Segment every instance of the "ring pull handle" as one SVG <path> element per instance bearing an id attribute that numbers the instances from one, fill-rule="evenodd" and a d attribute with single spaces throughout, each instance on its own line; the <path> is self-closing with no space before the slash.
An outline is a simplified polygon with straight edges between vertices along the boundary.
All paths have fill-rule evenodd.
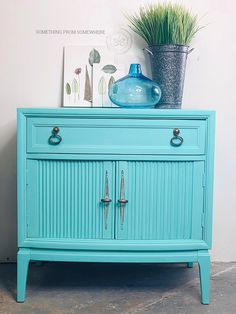
<path id="1" fill-rule="evenodd" d="M 105 229 L 107 229 L 108 223 L 109 204 L 112 201 L 109 196 L 109 188 L 108 177 L 108 173 L 106 170 L 105 186 L 105 193 L 104 198 L 100 199 L 102 200 L 100 201 L 104 203 L 105 221 Z"/>
<path id="2" fill-rule="evenodd" d="M 62 137 L 58 134 L 60 130 L 58 127 L 54 127 L 52 130 L 52 134 L 49 138 L 49 140 L 48 140 L 50 145 L 56 145 L 60 144 L 61 140 L 62 142 Z"/>
<path id="3" fill-rule="evenodd" d="M 170 143 L 172 146 L 177 147 L 182 145 L 184 140 L 183 139 L 180 135 L 179 137 L 180 131 L 178 128 L 174 128 L 173 131 L 173 135 L 175 135 L 171 138 Z"/>
<path id="4" fill-rule="evenodd" d="M 120 199 L 118 201 L 120 205 L 120 213 L 121 225 L 123 229 L 124 219 L 124 211 L 126 203 L 128 203 L 128 200 L 125 199 L 125 194 L 124 177 L 124 172 L 122 169 L 121 173 L 121 177 L 120 192 Z"/>

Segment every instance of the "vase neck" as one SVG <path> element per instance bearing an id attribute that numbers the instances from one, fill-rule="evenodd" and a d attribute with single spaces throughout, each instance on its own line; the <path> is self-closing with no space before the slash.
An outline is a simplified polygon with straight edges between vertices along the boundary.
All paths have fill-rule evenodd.
<path id="1" fill-rule="evenodd" d="M 141 65 L 139 64 L 132 64 L 130 65 L 129 74 L 131 76 L 138 76 L 142 75 Z"/>

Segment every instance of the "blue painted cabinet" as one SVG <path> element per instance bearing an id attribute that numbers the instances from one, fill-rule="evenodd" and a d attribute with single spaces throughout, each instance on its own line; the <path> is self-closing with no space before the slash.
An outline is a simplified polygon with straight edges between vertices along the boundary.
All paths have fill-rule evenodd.
<path id="1" fill-rule="evenodd" d="M 202 297 L 202 303 L 209 304 L 210 260 L 208 251 L 211 247 L 212 198 L 213 184 L 214 126 L 214 111 L 162 110 L 85 109 L 39 109 L 18 109 L 18 272 L 17 301 L 24 302 L 28 265 L 31 260 L 93 262 L 181 262 L 190 265 L 194 262 L 199 263 Z"/>

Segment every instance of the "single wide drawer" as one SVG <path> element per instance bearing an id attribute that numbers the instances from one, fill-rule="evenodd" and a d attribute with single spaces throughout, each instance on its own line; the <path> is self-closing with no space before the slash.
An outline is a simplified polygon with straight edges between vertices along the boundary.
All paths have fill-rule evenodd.
<path id="1" fill-rule="evenodd" d="M 151 119 L 119 119 L 109 118 L 105 119 L 91 118 L 84 118 L 45 117 L 27 117 L 27 153 L 66 153 L 111 154 L 187 154 L 204 154 L 205 150 L 205 120 Z M 52 134 L 55 127 L 59 128 L 59 132 L 55 135 Z M 174 133 L 174 128 L 179 130 L 178 138 Z"/>

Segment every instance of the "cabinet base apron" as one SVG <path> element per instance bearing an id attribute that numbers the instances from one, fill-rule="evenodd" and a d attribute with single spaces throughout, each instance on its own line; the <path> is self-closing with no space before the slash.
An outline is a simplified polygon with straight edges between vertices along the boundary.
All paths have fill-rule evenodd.
<path id="1" fill-rule="evenodd" d="M 83 262 L 103 262 L 126 263 L 186 263 L 188 267 L 192 267 L 194 263 L 198 263 L 199 267 L 201 294 L 201 300 L 202 304 L 209 304 L 210 300 L 210 256 L 208 250 L 183 251 L 157 252 L 146 252 L 136 251 L 132 252 L 116 251 L 89 251 L 55 250 L 20 248 L 17 255 L 17 302 L 25 302 L 25 294 L 29 262 L 34 261 Z"/>

